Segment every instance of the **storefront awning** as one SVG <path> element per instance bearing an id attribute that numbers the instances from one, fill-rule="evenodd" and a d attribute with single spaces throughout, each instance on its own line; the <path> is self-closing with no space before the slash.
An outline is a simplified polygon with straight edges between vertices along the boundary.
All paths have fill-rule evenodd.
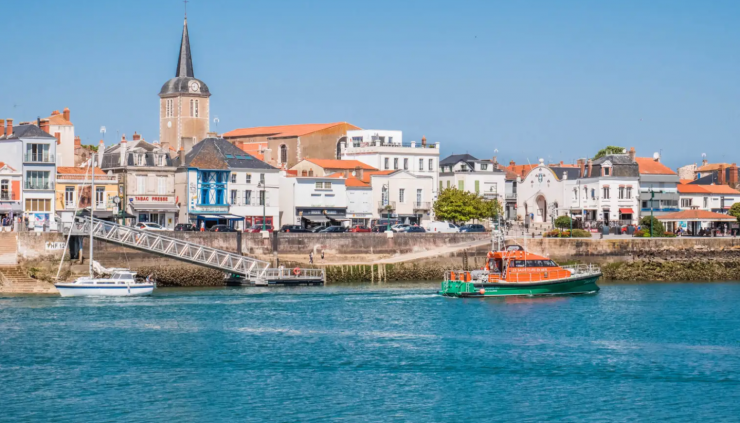
<path id="1" fill-rule="evenodd" d="M 244 217 L 235 215 L 227 214 L 228 215 L 223 215 L 221 218 L 229 220 L 244 220 Z"/>
<path id="2" fill-rule="evenodd" d="M 620 208 L 619 211 L 620 213 L 625 214 L 632 214 L 635 212 L 630 208 Z"/>
<path id="3" fill-rule="evenodd" d="M 329 220 L 330 219 L 324 216 L 302 216 L 302 218 L 310 221 L 316 223 L 321 223 L 328 222 Z"/>
<path id="4" fill-rule="evenodd" d="M 10 211 L 19 213 L 23 211 L 23 209 L 20 203 L 0 203 L 0 212 L 10 212 Z"/>
<path id="5" fill-rule="evenodd" d="M 214 220 L 225 219 L 225 217 L 220 215 L 197 215 L 197 219 L 206 220 Z"/>
<path id="6" fill-rule="evenodd" d="M 738 220 L 733 216 L 702 210 L 685 210 L 683 211 L 656 216 L 657 219 L 664 222 L 678 222 L 682 221 L 689 222 L 735 222 Z"/>
<path id="7" fill-rule="evenodd" d="M 179 207 L 175 204 L 171 203 L 142 203 L 132 202 L 131 204 L 134 209 L 138 211 L 161 212 L 175 212 L 179 211 Z"/>

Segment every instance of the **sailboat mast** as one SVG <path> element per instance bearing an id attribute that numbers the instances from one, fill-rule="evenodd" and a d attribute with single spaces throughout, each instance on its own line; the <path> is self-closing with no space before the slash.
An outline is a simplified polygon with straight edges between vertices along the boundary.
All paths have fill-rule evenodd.
<path id="1" fill-rule="evenodd" d="M 91 195 L 90 218 L 90 236 L 89 243 L 90 251 L 89 268 L 90 278 L 94 277 L 93 270 L 93 218 L 96 199 L 95 196 L 94 173 L 95 165 L 95 154 L 91 154 Z"/>

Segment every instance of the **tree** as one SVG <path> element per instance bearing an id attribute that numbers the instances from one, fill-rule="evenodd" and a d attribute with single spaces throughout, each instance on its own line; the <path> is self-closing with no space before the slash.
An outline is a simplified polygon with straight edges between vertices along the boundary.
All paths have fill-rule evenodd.
<path id="1" fill-rule="evenodd" d="M 466 222 L 470 220 L 480 218 L 484 213 L 484 209 L 481 203 L 481 198 L 472 193 L 454 188 L 447 188 L 441 192 L 434 206 L 435 217 L 439 220 L 450 221 L 456 224 L 459 222 Z"/>
<path id="2" fill-rule="evenodd" d="M 593 160 L 595 160 L 610 154 L 623 154 L 625 150 L 625 148 L 624 147 L 612 146 L 607 146 L 606 148 L 599 150 L 595 156 L 594 155 Z"/>
<path id="3" fill-rule="evenodd" d="M 731 207 L 728 214 L 737 218 L 738 222 L 740 222 L 740 203 L 736 203 L 731 206 Z"/>
<path id="4" fill-rule="evenodd" d="M 645 231 L 646 233 L 650 233 L 651 229 L 651 217 L 652 219 L 652 237 L 663 237 L 665 232 L 663 224 L 656 217 L 646 216 L 641 219 L 640 226 L 641 224 L 641 229 Z"/>
<path id="5" fill-rule="evenodd" d="M 571 227 L 572 221 L 571 223 L 571 218 L 568 216 L 563 215 L 556 218 L 554 223 L 557 228 L 564 229 L 570 229 Z"/>
<path id="6" fill-rule="evenodd" d="M 497 219 L 499 215 L 503 214 L 503 208 L 497 199 L 487 200 L 481 197 L 477 197 L 479 204 L 479 214 L 477 219 Z"/>

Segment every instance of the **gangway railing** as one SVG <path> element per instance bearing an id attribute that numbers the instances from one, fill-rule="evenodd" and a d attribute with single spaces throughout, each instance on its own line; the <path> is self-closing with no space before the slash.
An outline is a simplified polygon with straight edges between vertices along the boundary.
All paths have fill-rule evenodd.
<path id="1" fill-rule="evenodd" d="M 65 232 L 72 231 L 72 235 L 89 235 L 91 223 L 94 238 L 113 243 L 158 254 L 175 259 L 242 276 L 254 282 L 261 282 L 265 280 L 265 274 L 269 266 L 268 262 L 174 238 L 163 235 L 159 232 L 144 230 L 111 222 L 88 217 L 77 217 L 71 227 L 65 228 Z"/>

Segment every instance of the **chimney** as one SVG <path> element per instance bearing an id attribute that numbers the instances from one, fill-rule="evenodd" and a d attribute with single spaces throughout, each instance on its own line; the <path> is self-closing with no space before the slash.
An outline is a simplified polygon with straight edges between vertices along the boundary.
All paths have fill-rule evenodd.
<path id="1" fill-rule="evenodd" d="M 364 169 L 358 166 L 358 167 L 355 168 L 355 174 L 357 179 L 362 180 L 364 175 Z"/>
<path id="2" fill-rule="evenodd" d="M 120 166 L 125 167 L 127 164 L 127 141 L 125 138 L 125 134 L 123 134 L 121 139 L 120 146 Z"/>
<path id="3" fill-rule="evenodd" d="M 0 137 L 4 135 L 5 133 L 5 121 L 4 119 L 0 119 Z"/>
<path id="4" fill-rule="evenodd" d="M 628 153 L 629 157 L 631 162 L 635 162 L 636 152 L 636 151 L 634 147 L 631 147 Z"/>
<path id="5" fill-rule="evenodd" d="M 63 117 L 65 120 L 70 121 L 70 109 L 66 107 L 65 107 L 63 111 Z"/>
<path id="6" fill-rule="evenodd" d="M 499 168 L 498 167 L 498 165 L 497 156 L 493 156 L 492 161 L 494 168 L 495 169 Z"/>
<path id="7" fill-rule="evenodd" d="M 51 115 L 54 116 L 58 115 L 61 113 L 57 110 L 54 110 Z"/>
<path id="8" fill-rule="evenodd" d="M 732 163 L 732 164 L 728 169 L 729 173 L 727 182 L 732 188 L 736 188 L 736 187 L 738 183 L 738 168 L 736 164 L 737 163 Z"/>
<path id="9" fill-rule="evenodd" d="M 134 135 L 133 133 L 132 141 L 137 141 L 141 140 L 141 136 L 135 131 Z"/>
<path id="10" fill-rule="evenodd" d="M 271 153 L 271 149 L 265 149 L 263 152 L 263 156 L 264 162 L 268 163 L 272 160 Z"/>
<path id="11" fill-rule="evenodd" d="M 5 130 L 5 134 L 6 136 L 10 136 L 13 132 L 13 119 L 7 119 L 7 124 Z"/>
<path id="12" fill-rule="evenodd" d="M 59 132 L 55 132 L 54 136 L 56 139 L 56 144 L 59 145 L 61 144 L 61 133 Z"/>
<path id="13" fill-rule="evenodd" d="M 349 171 L 350 170 L 346 169 L 342 172 L 345 179 L 348 178 L 349 178 L 350 174 L 349 175 Z"/>
<path id="14" fill-rule="evenodd" d="M 50 124 L 49 119 L 41 119 L 39 122 L 39 126 L 44 132 L 49 133 L 50 133 Z"/>
<path id="15" fill-rule="evenodd" d="M 561 160 L 560 163 L 560 167 L 563 167 L 564 165 L 564 161 Z"/>
<path id="16" fill-rule="evenodd" d="M 74 148 L 80 148 L 81 146 L 81 140 L 79 136 L 75 136 L 74 141 Z"/>
<path id="17" fill-rule="evenodd" d="M 422 136 L 421 143 L 422 147 L 426 147 L 426 145 L 427 141 L 425 136 Z"/>
<path id="18" fill-rule="evenodd" d="M 725 183 L 725 168 L 724 164 L 720 164 L 718 167 L 718 185 L 724 185 Z"/>
<path id="19" fill-rule="evenodd" d="M 183 146 L 181 146 L 179 151 L 178 152 L 179 163 L 181 167 L 184 167 L 185 165 L 185 151 Z"/>
<path id="20" fill-rule="evenodd" d="M 587 165 L 588 163 L 588 172 L 587 177 L 589 177 L 589 179 L 592 175 L 593 164 L 592 159 L 589 159 Z"/>
<path id="21" fill-rule="evenodd" d="M 100 140 L 97 153 L 98 157 L 98 167 L 101 167 L 105 150 L 104 140 Z"/>

